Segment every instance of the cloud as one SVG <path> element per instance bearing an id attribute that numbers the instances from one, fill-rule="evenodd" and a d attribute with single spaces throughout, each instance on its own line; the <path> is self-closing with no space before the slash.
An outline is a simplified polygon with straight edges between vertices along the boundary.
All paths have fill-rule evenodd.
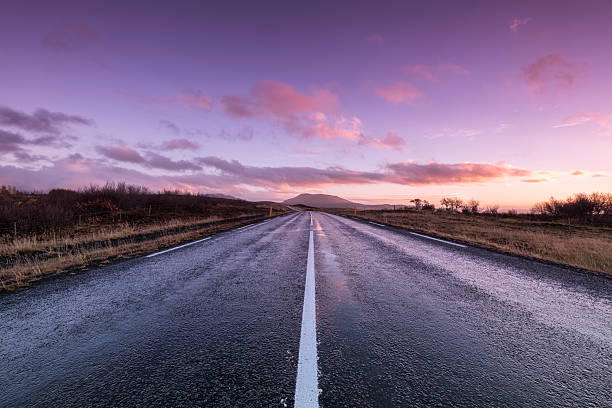
<path id="1" fill-rule="evenodd" d="M 571 63 L 560 53 L 556 52 L 547 55 L 537 60 L 528 67 L 523 69 L 523 76 L 531 92 L 535 94 L 544 94 L 568 89 L 573 87 L 579 72 L 579 67 Z"/>
<path id="2" fill-rule="evenodd" d="M 528 24 L 531 20 L 530 16 L 525 18 L 521 18 L 523 19 L 516 18 L 511 21 L 509 25 L 509 28 L 511 32 L 518 32 L 518 30 L 520 26 Z"/>
<path id="3" fill-rule="evenodd" d="M 184 160 L 174 161 L 169 158 L 153 152 L 148 152 L 143 156 L 138 151 L 126 146 L 122 145 L 113 147 L 101 146 L 97 146 L 96 151 L 105 157 L 120 162 L 138 164 L 145 167 L 172 171 L 201 170 L 200 166 L 194 163 Z"/>
<path id="4" fill-rule="evenodd" d="M 570 174 L 574 176 L 579 176 L 584 174 L 584 172 L 580 170 L 577 170 L 573 172 Z"/>
<path id="5" fill-rule="evenodd" d="M 465 76 L 470 75 L 470 71 L 455 63 L 444 63 L 433 66 L 421 64 L 413 65 L 408 65 L 404 67 L 404 71 L 408 74 L 423 78 L 432 81 L 437 81 L 442 73 L 452 73 Z"/>
<path id="6" fill-rule="evenodd" d="M 162 107 L 172 105 L 178 105 L 200 110 L 209 111 L 213 109 L 214 103 L 211 98 L 206 95 L 200 90 L 187 90 L 171 96 L 145 96 L 122 91 L 118 92 L 121 96 L 129 100 L 146 106 L 157 107 Z M 172 122 L 161 120 L 159 124 L 173 131 Z"/>
<path id="7" fill-rule="evenodd" d="M 135 163 L 144 163 L 145 160 L 137 151 L 126 146 L 107 147 L 105 146 L 97 146 L 95 149 L 97 152 L 106 157 L 120 162 Z"/>
<path id="8" fill-rule="evenodd" d="M 159 122 L 161 126 L 171 131 L 172 133 L 177 134 L 181 133 L 179 127 L 175 124 L 174 123 L 167 120 L 160 120 L 160 122 Z"/>
<path id="9" fill-rule="evenodd" d="M 230 116 L 239 117 L 270 116 L 278 118 L 288 118 L 300 114 L 311 114 L 317 112 L 333 112 L 339 107 L 338 97 L 330 91 L 325 89 L 316 90 L 309 95 L 297 91 L 291 86 L 282 82 L 272 81 L 261 81 L 252 86 L 250 97 L 243 97 L 232 95 L 224 95 L 221 100 L 226 113 Z"/>
<path id="10" fill-rule="evenodd" d="M 71 124 L 91 126 L 95 123 L 91 120 L 77 115 L 70 115 L 58 112 L 51 112 L 44 109 L 38 109 L 32 114 L 28 114 L 24 112 L 18 111 L 5 106 L 0 106 L 0 125 L 8 126 L 27 131 L 56 134 L 60 134 L 62 129 Z"/>
<path id="11" fill-rule="evenodd" d="M 304 137 L 316 136 L 326 139 L 342 139 L 355 140 L 359 138 L 363 133 L 361 120 L 358 117 L 346 118 L 342 116 L 334 122 L 331 122 L 326 119 L 325 120 L 310 126 L 304 126 L 303 133 Z"/>
<path id="12" fill-rule="evenodd" d="M 0 129 L 0 153 L 15 153 L 19 152 L 23 154 L 25 146 L 35 146 L 71 147 L 71 145 L 65 140 L 72 140 L 76 138 L 69 136 L 62 137 L 57 135 L 47 135 L 34 138 L 27 138 L 20 134 Z"/>
<path id="13" fill-rule="evenodd" d="M 240 97 L 232 95 L 224 95 L 221 99 L 225 114 L 232 117 L 239 118 L 247 118 L 252 117 L 256 115 L 252 108 L 252 102 L 247 98 Z"/>
<path id="14" fill-rule="evenodd" d="M 232 141 L 249 141 L 253 139 L 254 134 L 253 127 L 247 126 L 236 132 L 230 132 L 223 130 L 218 134 L 218 138 L 225 140 Z"/>
<path id="15" fill-rule="evenodd" d="M 522 179 L 521 182 L 530 183 L 538 183 L 547 182 L 550 180 L 543 178 L 539 178 L 533 179 L 534 178 L 530 179 Z"/>
<path id="16" fill-rule="evenodd" d="M 348 118 L 338 114 L 340 107 L 339 99 L 334 93 L 326 89 L 316 89 L 308 94 L 297 91 L 290 85 L 275 81 L 263 81 L 255 84 L 252 88 L 249 96 L 224 95 L 221 99 L 224 111 L 229 117 L 240 118 L 265 117 L 273 120 L 279 124 L 290 134 L 305 138 L 318 137 L 329 139 L 356 139 L 361 133 L 362 122 L 356 117 Z"/>
<path id="17" fill-rule="evenodd" d="M 409 83 L 399 81 L 392 85 L 375 87 L 374 90 L 375 94 L 380 98 L 385 100 L 393 104 L 409 103 L 416 99 L 422 97 L 422 92 Z"/>
<path id="18" fill-rule="evenodd" d="M 158 154 L 152 153 L 148 153 L 147 156 L 146 165 L 155 168 L 166 170 L 174 171 L 197 170 L 201 170 L 201 167 L 195 164 L 185 160 L 174 161 L 164 156 Z"/>
<path id="19" fill-rule="evenodd" d="M 426 164 L 418 164 L 411 162 L 405 162 L 405 163 L 391 164 L 387 167 L 392 171 L 388 179 L 397 184 L 412 185 L 445 184 L 486 182 L 505 177 L 518 177 L 531 175 L 530 171 L 516 168 L 503 164 L 477 163 L 466 163 L 446 164 L 433 162 Z"/>
<path id="20" fill-rule="evenodd" d="M 377 138 L 369 138 L 364 136 L 359 142 L 360 145 L 372 145 L 376 148 L 381 149 L 391 149 L 401 151 L 405 148 L 406 144 L 405 140 L 397 134 L 392 132 L 388 132 L 385 137 L 381 139 Z"/>
<path id="21" fill-rule="evenodd" d="M 318 187 L 329 185 L 358 185 L 384 183 L 413 186 L 422 185 L 486 182 L 509 177 L 523 177 L 531 175 L 530 171 L 516 168 L 503 164 L 477 163 L 462 163 L 448 164 L 438 163 L 418 164 L 411 162 L 389 164 L 381 170 L 369 172 L 352 170 L 337 166 L 324 168 L 302 167 L 262 167 L 245 165 L 235 160 L 227 160 L 214 156 L 196 158 L 193 162 L 181 161 L 169 161 L 162 156 L 149 154 L 147 161 L 144 165 L 173 171 L 196 170 L 196 166 L 204 166 L 208 170 L 176 175 L 154 175 L 144 172 L 108 164 L 105 160 L 84 158 L 80 153 L 62 159 L 53 161 L 37 170 L 26 169 L 13 166 L 0 166 L 0 184 L 7 184 L 29 189 L 46 189 L 60 187 L 79 187 L 93 183 L 104 183 L 108 181 L 123 181 L 158 189 L 163 188 L 178 188 L 183 190 L 196 191 L 203 189 L 222 189 L 226 191 L 244 191 L 245 186 L 272 191 L 286 191 L 297 188 Z"/>
<path id="22" fill-rule="evenodd" d="M 42 42 L 44 46 L 55 51 L 73 51 L 77 49 L 99 41 L 100 37 L 96 31 L 89 27 L 79 22 L 66 22 L 57 26 L 53 30 L 43 37 Z"/>
<path id="23" fill-rule="evenodd" d="M 22 150 L 22 145 L 27 143 L 26 139 L 21 135 L 0 129 L 0 153 L 5 153 L 16 152 Z"/>
<path id="24" fill-rule="evenodd" d="M 196 90 L 187 90 L 173 97 L 165 99 L 169 102 L 178 104 L 197 109 L 210 111 L 213 107 L 213 103 L 211 99 L 206 96 L 202 91 Z"/>
<path id="25" fill-rule="evenodd" d="M 165 141 L 161 144 L 160 149 L 165 150 L 197 150 L 199 147 L 199 145 L 187 139 L 182 138 L 178 139 L 173 139 Z"/>
<path id="26" fill-rule="evenodd" d="M 389 183 L 407 185 L 449 184 L 464 183 L 485 182 L 506 177 L 522 177 L 530 175 L 530 171 L 516 168 L 503 164 L 477 163 L 466 163 L 448 164 L 438 163 L 418 164 L 411 162 L 388 164 L 385 171 L 373 172 L 366 172 L 350 170 L 340 167 L 331 167 L 324 169 L 320 169 L 308 167 L 263 167 L 245 166 L 237 161 L 227 161 L 214 156 L 198 158 L 198 163 L 215 169 L 227 176 L 231 176 L 235 178 L 234 182 L 252 185 L 277 188 L 286 187 L 314 187 L 332 184 L 358 184 Z"/>
<path id="27" fill-rule="evenodd" d="M 582 125 L 589 123 L 593 123 L 602 128 L 608 133 L 612 132 L 612 115 L 596 112 L 591 112 L 589 113 L 582 113 L 573 115 L 567 118 L 562 122 L 553 126 L 553 128 L 560 128 L 577 126 Z"/>
<path id="28" fill-rule="evenodd" d="M 384 43 L 384 39 L 381 34 L 374 33 L 365 37 L 365 40 L 368 44 L 373 45 L 383 45 Z"/>

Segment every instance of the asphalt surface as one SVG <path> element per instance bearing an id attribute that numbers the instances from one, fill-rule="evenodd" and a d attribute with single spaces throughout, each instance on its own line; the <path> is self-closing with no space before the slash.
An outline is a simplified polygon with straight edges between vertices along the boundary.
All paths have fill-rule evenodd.
<path id="1" fill-rule="evenodd" d="M 0 407 L 42 406 L 294 406 L 297 373 L 308 384 L 308 364 L 313 363 L 319 406 L 463 406 L 612 407 L 612 279 L 473 248 L 456 246 L 385 227 L 321 213 L 301 212 L 216 235 L 212 238 L 157 255 L 135 259 L 85 273 L 44 281 L 25 291 L 0 296 Z M 313 235 L 315 294 L 305 292 L 310 231 Z M 308 345 L 314 345 L 317 360 L 303 362 Z M 308 330 L 306 312 L 316 313 L 315 330 Z M 308 308 L 310 294 L 317 306 Z"/>

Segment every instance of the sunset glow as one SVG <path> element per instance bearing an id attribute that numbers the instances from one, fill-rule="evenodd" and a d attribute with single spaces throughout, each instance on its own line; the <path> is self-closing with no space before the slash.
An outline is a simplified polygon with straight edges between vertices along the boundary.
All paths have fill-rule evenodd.
<path id="1" fill-rule="evenodd" d="M 59 187 L 77 188 L 110 181 L 205 193 L 224 193 L 250 200 L 282 200 L 304 192 L 333 194 L 364 203 L 405 204 L 417 196 L 438 203 L 442 196 L 455 196 L 508 207 L 529 208 L 534 202 L 581 192 L 612 191 L 612 51 L 611 2 L 484 2 L 460 5 L 456 2 L 348 2 L 344 3 L 246 2 L 241 4 L 184 2 L 180 5 L 128 2 L 121 4 L 66 2 L 7 2 L 0 5 L 0 183 L 28 190 L 46 190 Z"/>

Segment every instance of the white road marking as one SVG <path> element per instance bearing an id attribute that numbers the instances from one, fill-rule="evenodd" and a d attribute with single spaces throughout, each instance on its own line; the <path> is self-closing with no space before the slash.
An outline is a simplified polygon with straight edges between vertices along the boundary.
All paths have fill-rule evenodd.
<path id="1" fill-rule="evenodd" d="M 466 248 L 467 246 L 460 244 L 444 240 L 436 238 L 421 234 L 413 232 L 408 232 L 413 235 L 414 235 L 428 239 L 437 241 L 452 245 L 463 248 Z"/>
<path id="2" fill-rule="evenodd" d="M 312 213 L 310 213 L 310 225 L 312 228 L 313 224 L 313 220 Z"/>
<path id="3" fill-rule="evenodd" d="M 319 407 L 318 398 L 319 394 L 318 381 L 318 362 L 317 351 L 316 328 L 315 285 L 314 250 L 313 235 L 313 231 L 310 231 L 307 263 L 307 267 L 302 320 L 298 362 L 298 367 L 295 394 L 295 408 L 308 407 Z"/>
<path id="4" fill-rule="evenodd" d="M 378 226 L 385 227 L 385 225 L 374 222 L 369 221 L 370 224 L 373 224 Z"/>
<path id="5" fill-rule="evenodd" d="M 205 241 L 211 238 L 212 237 L 207 237 L 202 239 L 188 243 L 183 245 L 168 249 L 155 253 L 145 256 L 148 258 L 156 256 L 162 254 L 179 249 L 185 247 L 201 242 Z"/>

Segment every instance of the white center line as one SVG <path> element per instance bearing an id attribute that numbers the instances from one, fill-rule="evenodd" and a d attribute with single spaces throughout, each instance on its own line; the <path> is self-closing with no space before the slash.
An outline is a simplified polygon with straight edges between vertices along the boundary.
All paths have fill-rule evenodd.
<path id="1" fill-rule="evenodd" d="M 466 246 L 464 245 L 448 241 L 436 238 L 421 234 L 413 232 L 409 232 L 410 234 L 418 236 L 424 238 L 441 242 L 459 247 L 464 248 L 466 248 Z"/>
<path id="2" fill-rule="evenodd" d="M 369 221 L 370 224 L 373 224 L 379 226 L 384 227 L 386 226 L 375 222 Z"/>
<path id="3" fill-rule="evenodd" d="M 313 224 L 313 217 L 311 212 L 310 214 L 310 225 L 312 228 Z"/>
<path id="4" fill-rule="evenodd" d="M 317 351 L 316 328 L 315 286 L 314 250 L 313 234 L 310 230 L 304 299 L 298 362 L 298 367 L 295 394 L 295 407 L 318 407 L 318 398 L 319 394 L 318 381 L 318 362 Z"/>
<path id="5" fill-rule="evenodd" d="M 155 253 L 145 256 L 148 258 L 156 256 L 162 254 L 179 249 L 185 247 L 201 242 L 205 241 L 211 238 L 212 237 L 207 237 L 202 239 L 188 243 L 183 245 L 168 249 Z"/>

